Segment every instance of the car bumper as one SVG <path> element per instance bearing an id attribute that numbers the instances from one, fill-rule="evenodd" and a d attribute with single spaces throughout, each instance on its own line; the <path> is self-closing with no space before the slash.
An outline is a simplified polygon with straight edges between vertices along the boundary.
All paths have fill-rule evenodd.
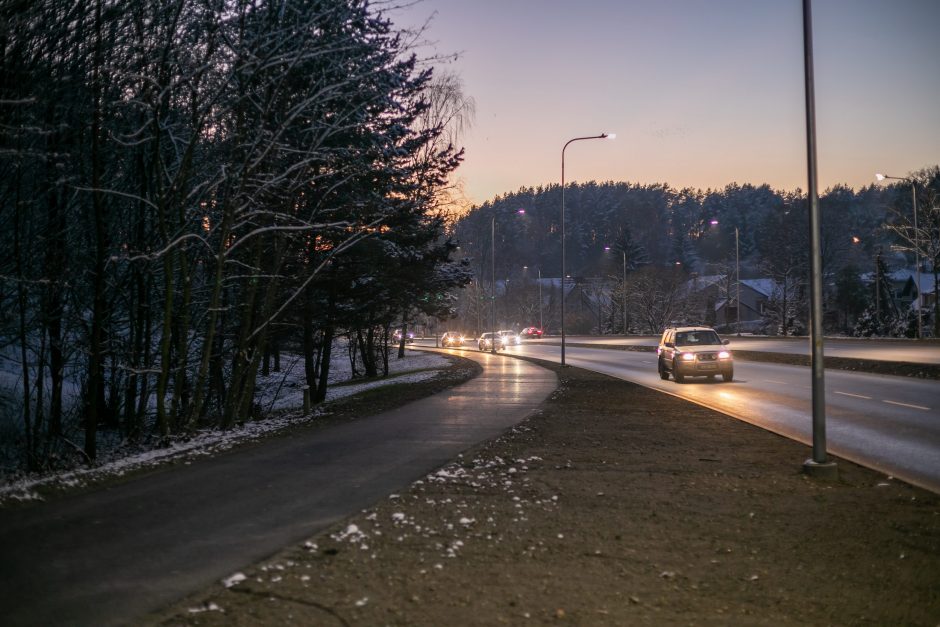
<path id="1" fill-rule="evenodd" d="M 726 361 L 720 362 L 680 362 L 677 366 L 678 372 L 685 376 L 705 376 L 730 373 L 733 369 L 733 362 Z"/>

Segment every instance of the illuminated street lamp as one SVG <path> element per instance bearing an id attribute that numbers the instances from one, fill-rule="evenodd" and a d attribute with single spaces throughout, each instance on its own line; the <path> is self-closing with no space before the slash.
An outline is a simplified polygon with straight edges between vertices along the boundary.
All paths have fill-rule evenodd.
<path id="1" fill-rule="evenodd" d="M 916 286 L 917 292 L 917 339 L 923 338 L 922 329 L 922 320 L 920 296 L 921 289 L 920 278 L 920 254 L 919 247 L 916 187 L 915 181 L 910 178 L 889 176 L 881 173 L 876 173 L 876 180 L 882 181 L 887 179 L 905 181 L 911 184 L 912 190 L 914 239 L 915 259 Z"/>
<path id="2" fill-rule="evenodd" d="M 562 249 L 561 261 L 561 365 L 565 366 L 565 340 L 566 336 L 565 329 L 565 287 L 566 265 L 565 230 L 565 151 L 570 144 L 576 141 L 595 139 L 613 139 L 617 136 L 613 134 L 602 133 L 599 135 L 573 138 L 564 144 L 562 152 L 561 167 L 561 190 L 562 194 L 561 213 L 561 251 Z"/>

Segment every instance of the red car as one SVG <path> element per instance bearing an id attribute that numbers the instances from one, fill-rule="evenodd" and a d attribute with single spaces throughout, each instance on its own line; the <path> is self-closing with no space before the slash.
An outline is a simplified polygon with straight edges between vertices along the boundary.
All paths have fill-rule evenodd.
<path id="1" fill-rule="evenodd" d="M 529 327 L 524 329 L 520 332 L 520 336 L 527 339 L 540 339 L 543 333 L 542 329 L 535 327 Z"/>

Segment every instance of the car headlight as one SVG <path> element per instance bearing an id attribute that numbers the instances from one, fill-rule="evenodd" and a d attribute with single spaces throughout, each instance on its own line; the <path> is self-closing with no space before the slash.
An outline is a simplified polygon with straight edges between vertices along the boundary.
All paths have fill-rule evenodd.
<path id="1" fill-rule="evenodd" d="M 720 351 L 718 354 L 718 358 L 721 359 L 730 359 L 732 354 L 728 351 Z"/>
<path id="2" fill-rule="evenodd" d="M 684 361 L 693 361 L 695 358 L 695 354 L 693 353 L 682 353 L 681 358 Z"/>

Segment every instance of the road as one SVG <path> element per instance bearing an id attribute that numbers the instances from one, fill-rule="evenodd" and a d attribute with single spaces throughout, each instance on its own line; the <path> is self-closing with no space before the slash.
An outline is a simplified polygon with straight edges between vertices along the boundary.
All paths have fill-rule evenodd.
<path id="1" fill-rule="evenodd" d="M 929 364 L 940 364 L 940 342 L 933 340 L 920 341 L 910 340 L 873 340 L 861 338 L 824 338 L 824 351 L 827 356 L 861 359 Z M 725 335 L 737 350 L 772 352 L 791 354 L 809 355 L 810 347 L 808 338 L 761 337 Z M 566 342 L 574 344 L 602 344 L 622 346 L 626 345 L 655 347 L 658 342 L 658 336 L 567 336 Z M 544 344 L 560 344 L 560 337 L 547 337 L 540 341 Z"/>
<path id="2" fill-rule="evenodd" d="M 940 381 L 876 375 L 828 369 L 825 373 L 828 451 L 833 454 L 936 492 L 940 492 Z M 735 363 L 735 380 L 731 383 L 701 379 L 682 385 L 660 379 L 657 373 L 655 352 L 617 351 L 568 346 L 566 352 L 566 363 L 638 383 L 704 405 L 787 437 L 810 444 L 812 436 L 810 369 L 804 367 L 743 361 Z M 559 362 L 560 347 L 534 341 L 510 348 L 505 352 Z"/>
<path id="3" fill-rule="evenodd" d="M 442 393 L 392 411 L 319 430 L 302 430 L 188 465 L 168 467 L 105 488 L 0 511 L 0 622 L 4 625 L 126 625 L 295 542 L 299 542 L 343 518 L 410 484 L 479 442 L 494 437 L 529 414 L 557 387 L 554 373 L 520 360 L 477 354 L 471 357 L 484 362 L 485 374 Z"/>

